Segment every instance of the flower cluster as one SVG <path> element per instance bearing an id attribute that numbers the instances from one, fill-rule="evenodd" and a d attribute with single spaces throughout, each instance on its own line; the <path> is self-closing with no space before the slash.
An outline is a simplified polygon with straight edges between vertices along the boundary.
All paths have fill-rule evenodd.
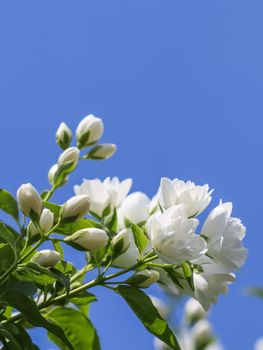
<path id="1" fill-rule="evenodd" d="M 136 263 L 140 255 L 131 230 L 132 225 L 137 225 L 143 229 L 149 241 L 144 253 L 155 252 L 159 258 L 156 262 L 161 266 L 150 267 L 160 272 L 160 284 L 166 288 L 174 289 L 178 292 L 190 295 L 198 300 L 207 311 L 212 303 L 216 303 L 218 294 L 226 292 L 229 284 L 235 280 L 234 273 L 245 263 L 247 252 L 242 243 L 246 230 L 240 220 L 231 216 L 232 210 L 232 203 L 223 203 L 222 201 L 210 212 L 201 229 L 198 229 L 199 225 L 198 216 L 210 205 L 212 192 L 207 185 L 199 186 L 192 182 L 175 179 L 162 178 L 157 194 L 150 200 L 143 192 L 128 193 L 132 183 L 131 179 L 120 181 L 115 177 L 102 181 L 98 179 L 90 180 L 84 180 L 82 184 L 74 187 L 76 195 L 88 195 L 91 199 L 91 213 L 100 219 L 116 210 L 118 218 L 118 231 L 126 227 L 129 231 L 130 245 L 127 251 L 113 261 L 114 266 L 121 267 L 128 267 Z"/>
<path id="2" fill-rule="evenodd" d="M 97 298 L 87 291 L 96 286 L 107 287 L 124 299 L 147 329 L 169 348 L 180 350 L 176 337 L 165 320 L 164 311 L 158 311 L 154 302 L 143 291 L 156 282 L 171 295 L 189 295 L 197 300 L 204 310 L 208 310 L 212 303 L 216 303 L 219 294 L 226 292 L 229 284 L 235 280 L 235 273 L 245 263 L 247 252 L 242 243 L 246 231 L 240 220 L 232 216 L 232 204 L 220 202 L 208 215 L 201 227 L 200 216 L 210 204 L 212 192 L 207 185 L 199 186 L 192 182 L 175 179 L 162 178 L 156 194 L 150 199 L 144 192 L 131 192 L 132 182 L 130 178 L 121 181 L 116 177 L 103 179 L 84 179 L 82 183 L 74 186 L 75 194 L 61 205 L 51 201 L 54 192 L 66 184 L 71 174 L 77 167 L 80 161 L 103 160 L 112 156 L 116 150 L 115 144 L 99 143 L 104 131 L 102 119 L 89 114 L 78 125 L 75 132 L 76 138 L 73 144 L 73 132 L 65 123 L 61 123 L 56 133 L 56 143 L 63 150 L 47 174 L 51 188 L 41 193 L 30 183 L 19 186 L 16 200 L 8 191 L 0 189 L 0 208 L 15 220 L 18 230 L 0 220 L 0 287 L 1 327 L 0 344 L 7 348 L 17 348 L 36 349 L 25 329 L 18 321 L 25 320 L 33 326 L 42 326 L 55 335 L 54 340 L 60 346 L 75 350 L 85 349 L 90 340 L 99 349 L 99 340 L 88 314 L 89 304 Z M 65 245 L 84 253 L 85 265 L 79 270 L 65 258 L 64 249 Z M 211 341 L 211 333 L 204 321 L 193 329 L 197 340 L 205 333 L 206 345 Z M 70 319 L 77 327 L 73 330 L 68 328 Z M 89 273 L 92 269 L 95 278 L 91 279 Z M 10 316 L 10 310 L 17 314 Z"/>

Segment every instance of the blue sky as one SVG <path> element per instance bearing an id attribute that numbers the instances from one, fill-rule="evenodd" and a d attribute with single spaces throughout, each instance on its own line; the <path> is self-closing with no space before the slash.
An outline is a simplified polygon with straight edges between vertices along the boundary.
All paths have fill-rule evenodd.
<path id="1" fill-rule="evenodd" d="M 64 121 L 73 127 L 90 112 L 103 118 L 106 126 L 104 141 L 118 144 L 118 152 L 114 158 L 102 163 L 83 163 L 73 176 L 68 187 L 57 194 L 56 199 L 62 202 L 72 194 L 72 186 L 84 177 L 102 177 L 117 175 L 121 178 L 130 177 L 134 179 L 133 190 L 142 190 L 151 196 L 156 190 L 161 176 L 189 179 L 201 184 L 208 183 L 215 189 L 213 205 L 221 199 L 234 202 L 234 215 L 241 218 L 247 228 L 246 245 L 249 249 L 249 258 L 228 295 L 221 298 L 219 304 L 212 310 L 211 319 L 227 350 L 249 350 L 256 338 L 263 334 L 262 321 L 263 301 L 244 295 L 248 286 L 263 286 L 262 265 L 262 251 L 263 239 L 262 218 L 263 140 L 262 136 L 263 51 L 262 46 L 263 24 L 263 1 L 216 1 L 136 0 L 132 1 L 114 0 L 89 1 L 85 0 L 10 1 L 0 3 L 0 34 L 1 40 L 0 73 L 1 162 L 0 185 L 14 193 L 19 184 L 30 181 L 40 190 L 47 186 L 46 171 L 59 155 L 53 136 L 59 123 Z M 92 319 L 98 328 L 104 348 L 111 350 L 152 349 L 152 339 L 118 297 L 98 288 L 99 301 L 91 310 Z M 44 336 L 38 332 L 34 334 L 42 349 L 48 349 Z"/>

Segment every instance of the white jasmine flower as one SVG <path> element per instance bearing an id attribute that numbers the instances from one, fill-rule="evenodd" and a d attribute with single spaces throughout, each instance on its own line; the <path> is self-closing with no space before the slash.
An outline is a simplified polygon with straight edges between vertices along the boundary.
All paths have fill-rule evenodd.
<path id="1" fill-rule="evenodd" d="M 220 203 L 215 209 L 213 209 L 210 213 L 202 229 L 202 235 L 206 238 L 208 247 L 208 255 L 212 257 L 218 263 L 231 270 L 239 269 L 245 262 L 247 255 L 247 249 L 245 249 L 242 243 L 243 238 L 245 237 L 246 229 L 241 223 L 240 219 L 231 217 L 232 207 L 232 203 Z"/>
<path id="2" fill-rule="evenodd" d="M 181 180 L 177 179 L 171 180 L 167 178 L 162 178 L 160 186 L 158 193 L 158 199 L 161 206 L 165 209 L 177 204 L 184 204 L 186 208 L 188 218 L 189 217 L 193 217 L 201 213 L 209 204 L 211 200 L 211 195 L 212 191 L 209 191 L 209 187 L 207 184 L 202 186 L 198 186 L 194 183 L 189 181 L 185 182 Z"/>
<path id="3" fill-rule="evenodd" d="M 216 305 L 218 298 L 218 294 L 225 294 L 228 290 L 228 285 L 235 281 L 235 275 L 231 273 L 228 273 L 228 271 L 217 264 L 210 258 L 206 256 L 202 256 L 201 258 L 191 261 L 195 264 L 199 266 L 199 271 L 194 271 L 193 274 L 194 292 L 189 286 L 186 280 L 180 280 L 180 282 L 183 287 L 184 288 L 178 287 L 183 293 L 188 294 L 197 300 L 201 304 L 205 311 L 208 311 L 212 303 Z"/>
<path id="4" fill-rule="evenodd" d="M 139 224 L 144 223 L 148 220 L 149 216 L 149 211 L 148 207 L 150 202 L 150 200 L 147 195 L 141 192 L 134 192 L 127 196 L 118 211 L 118 219 L 119 223 L 118 224 L 120 229 L 124 227 L 125 227 L 125 222 L 126 220 L 134 224 Z"/>
<path id="5" fill-rule="evenodd" d="M 127 195 L 130 189 L 132 184 L 132 180 L 128 178 L 120 182 L 117 177 L 113 177 L 111 180 L 108 176 L 103 182 L 98 179 L 88 180 L 84 179 L 82 184 L 74 186 L 75 194 L 84 194 L 88 195 L 91 199 L 91 206 L 90 211 L 97 216 L 102 217 L 104 212 L 108 207 L 111 212 L 115 208 L 119 207 Z"/>
<path id="6" fill-rule="evenodd" d="M 172 207 L 171 207 L 163 213 L 158 213 L 152 216 L 148 225 L 148 234 L 151 240 L 151 243 L 153 248 L 163 261 L 173 264 L 180 264 L 185 261 L 195 259 L 206 253 L 207 247 L 205 240 L 194 232 L 198 224 L 198 219 L 188 219 L 184 205 L 177 205 Z"/>

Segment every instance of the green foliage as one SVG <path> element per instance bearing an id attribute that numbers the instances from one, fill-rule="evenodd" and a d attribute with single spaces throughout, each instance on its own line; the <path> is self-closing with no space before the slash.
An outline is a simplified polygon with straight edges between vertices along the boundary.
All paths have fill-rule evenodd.
<path id="1" fill-rule="evenodd" d="M 71 223 L 61 224 L 57 227 L 56 232 L 67 236 L 71 235 L 75 232 L 82 229 L 86 228 L 95 227 L 101 228 L 101 225 L 100 225 L 94 221 L 89 219 L 81 219 Z"/>
<path id="2" fill-rule="evenodd" d="M 16 260 L 16 256 L 15 255 L 14 250 L 10 244 L 8 244 L 0 243 L 0 262 L 1 260 L 0 269 L 0 275 L 1 275 L 7 271 L 12 266 L 13 266 Z"/>
<path id="3" fill-rule="evenodd" d="M 134 285 L 139 285 L 145 288 L 155 281 L 159 275 L 146 283 L 152 266 L 162 267 L 173 282 L 180 286 L 181 280 L 186 280 L 193 290 L 193 266 L 187 262 L 177 267 L 172 265 L 159 263 L 154 265 L 154 260 L 159 258 L 151 248 L 145 228 L 146 221 L 135 224 L 124 218 L 125 226 L 131 228 L 136 248 L 129 240 L 128 231 L 119 235 L 118 208 L 113 208 L 114 200 L 101 203 L 101 217 L 89 211 L 95 219 L 79 218 L 78 210 L 72 210 L 71 217 L 62 212 L 63 206 L 49 201 L 57 188 L 66 184 L 70 174 L 77 166 L 78 162 L 83 159 L 101 159 L 98 150 L 106 150 L 105 157 L 115 151 L 115 146 L 110 144 L 98 145 L 91 149 L 87 155 L 79 156 L 79 150 L 93 144 L 90 131 L 84 130 L 81 137 L 77 137 L 77 148 L 72 149 L 76 155 L 75 159 L 61 162 L 62 156 L 49 173 L 49 180 L 52 185 L 49 191 L 42 192 L 41 196 L 32 185 L 26 187 L 31 188 L 31 192 L 18 196 L 19 205 L 14 197 L 6 190 L 0 188 L 0 209 L 12 217 L 16 222 L 19 232 L 4 222 L 0 220 L 0 345 L 2 350 L 41 350 L 32 341 L 27 331 L 28 328 L 39 327 L 44 328 L 48 333 L 49 338 L 63 350 L 101 350 L 100 343 L 96 330 L 89 318 L 89 308 L 92 302 L 97 301 L 96 296 L 89 292 L 90 288 L 100 286 L 111 289 L 124 298 L 130 307 L 148 331 L 161 340 L 171 349 L 180 350 L 177 340 L 166 322 L 160 315 L 149 297 Z M 107 235 L 105 243 L 100 246 L 93 243 L 88 251 L 70 239 L 86 228 L 98 228 L 104 230 Z M 80 270 L 64 259 L 70 258 L 70 249 L 64 250 L 65 244 L 81 251 L 78 255 L 83 257 L 84 266 Z M 120 256 L 126 253 L 132 262 L 125 267 L 109 274 L 108 270 Z M 68 131 L 57 137 L 57 143 L 66 150 L 71 141 L 72 132 Z M 119 195 L 127 187 L 114 180 L 110 185 L 120 187 L 120 193 L 115 193 L 114 187 L 108 197 Z M 101 237 L 88 229 L 90 236 L 80 237 L 98 243 Z M 42 212 L 43 208 L 49 209 L 54 215 L 54 221 L 49 211 Z M 79 204 L 77 196 L 73 204 L 78 209 Z M 23 208 L 24 215 L 19 215 L 19 206 Z M 87 204 L 83 216 L 88 210 Z M 53 244 L 53 252 L 49 249 Z M 135 256 L 131 255 L 134 248 Z M 130 279 L 126 273 L 130 273 Z M 257 294 L 263 295 L 262 291 Z"/>
<path id="4" fill-rule="evenodd" d="M 71 302 L 78 307 L 78 308 L 83 314 L 87 316 L 88 315 L 89 307 L 91 302 L 97 301 L 97 300 L 96 296 L 86 291 L 82 291 L 84 292 L 79 293 L 77 297 L 71 299 Z"/>
<path id="5" fill-rule="evenodd" d="M 4 211 L 8 214 L 12 216 L 17 222 L 19 218 L 19 216 L 18 206 L 14 197 L 7 191 L 3 189 L 0 189 L 0 209 Z"/>
<path id="6" fill-rule="evenodd" d="M 33 325 L 37 327 L 42 327 L 58 337 L 70 350 L 74 350 L 74 348 L 69 341 L 64 332 L 62 328 L 58 325 L 45 318 L 41 315 L 39 311 L 36 303 L 30 298 L 21 293 L 16 290 L 10 290 L 3 295 L 2 295 L 0 300 L 1 304 L 10 305 L 19 311 L 20 311 L 26 321 Z"/>
<path id="7" fill-rule="evenodd" d="M 120 285 L 115 288 L 115 291 L 123 297 L 126 301 L 130 307 L 143 324 L 148 331 L 153 334 L 161 340 L 166 344 L 172 349 L 176 350 L 180 350 L 180 347 L 173 333 L 169 327 L 166 321 L 162 318 L 157 310 L 154 306 L 150 298 L 143 292 L 139 289 L 133 286 L 126 286 Z"/>
<path id="8" fill-rule="evenodd" d="M 63 330 L 68 340 L 72 344 L 72 349 L 77 350 L 100 350 L 100 346 L 98 337 L 95 329 L 91 322 L 82 312 L 67 307 L 58 307 L 53 310 L 47 314 L 47 318 L 52 321 L 59 325 Z M 54 333 L 49 333 L 49 337 L 59 346 L 61 350 L 65 350 L 68 348 L 62 343 L 60 338 L 58 339 Z"/>

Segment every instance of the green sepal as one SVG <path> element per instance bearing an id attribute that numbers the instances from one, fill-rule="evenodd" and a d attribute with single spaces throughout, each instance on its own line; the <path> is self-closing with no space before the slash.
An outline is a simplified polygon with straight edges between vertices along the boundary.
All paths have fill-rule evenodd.
<path id="1" fill-rule="evenodd" d="M 183 273 L 185 277 L 185 278 L 193 292 L 195 290 L 193 278 L 193 269 L 191 265 L 186 261 L 184 262 L 183 262 L 181 266 L 182 266 Z"/>

